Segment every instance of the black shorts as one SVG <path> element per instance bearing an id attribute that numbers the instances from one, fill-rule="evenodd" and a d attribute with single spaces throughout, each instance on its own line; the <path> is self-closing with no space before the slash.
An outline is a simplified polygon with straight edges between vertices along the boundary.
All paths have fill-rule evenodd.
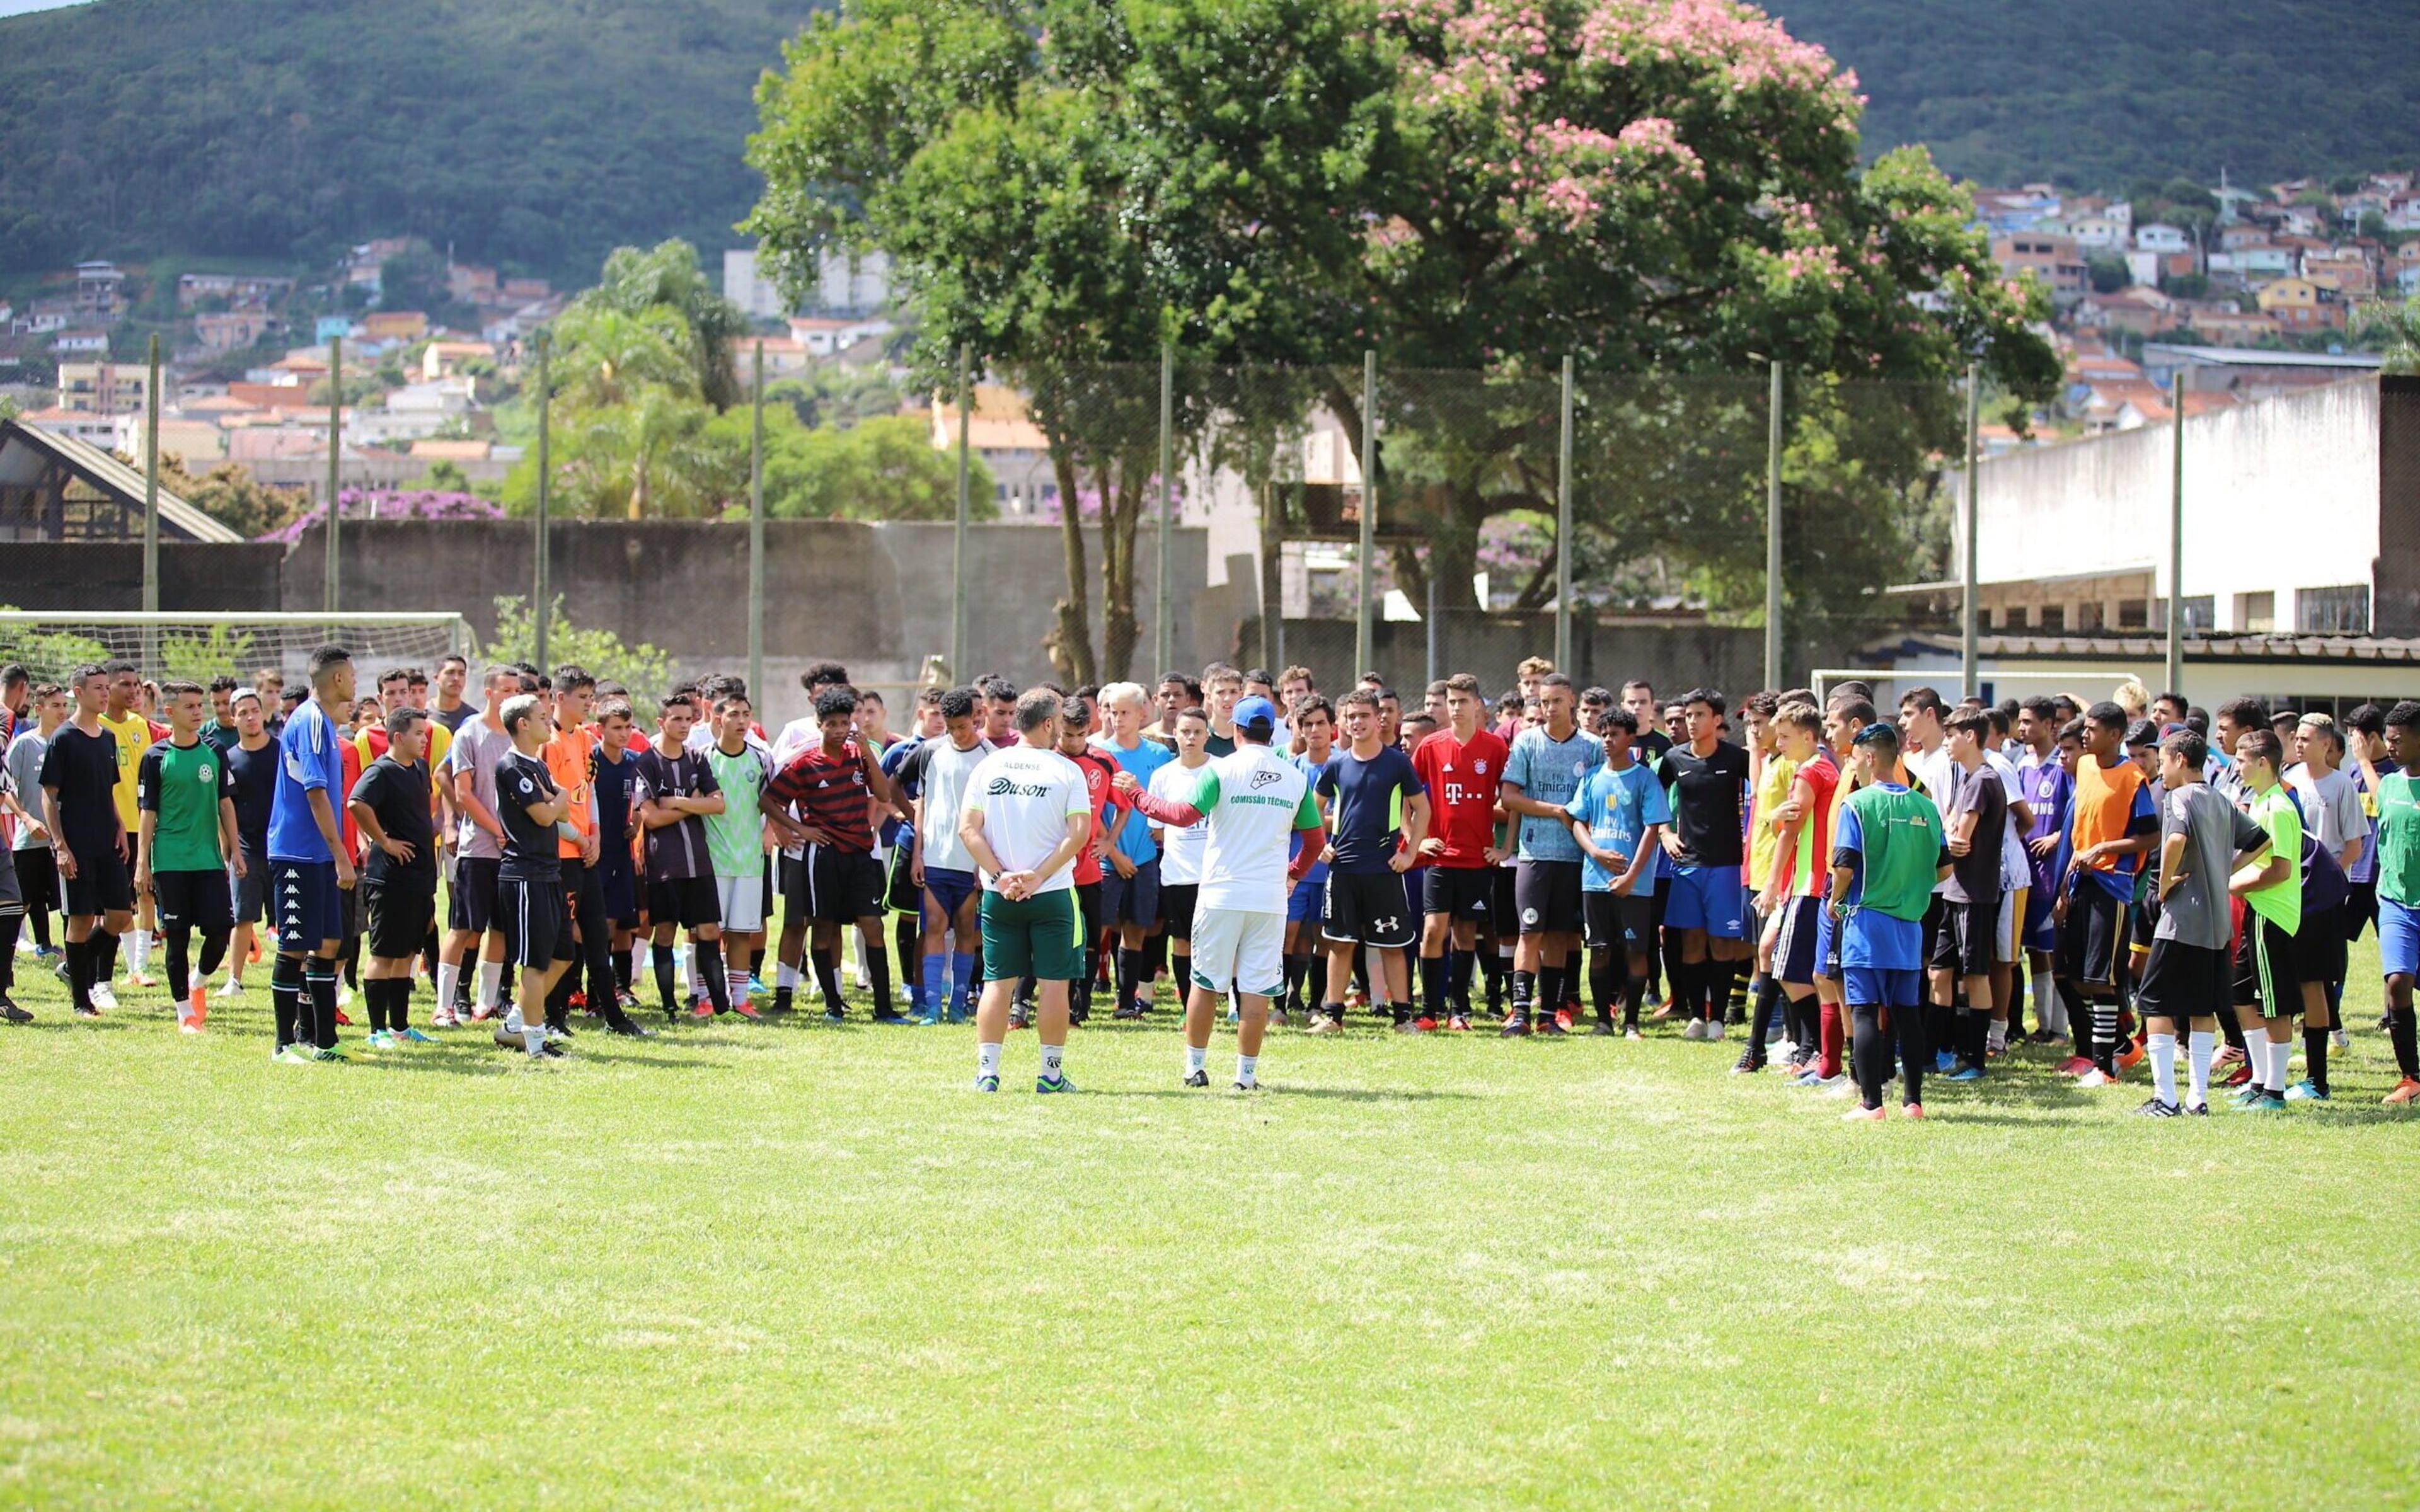
<path id="1" fill-rule="evenodd" d="M 365 942 L 370 956 L 386 959 L 409 958 L 421 950 L 434 915 L 435 898 L 433 889 L 412 882 L 365 884 L 356 890 L 364 896 L 363 912 L 365 920 Z"/>
<path id="2" fill-rule="evenodd" d="M 2234 999 L 2239 1006 L 2259 1005 L 2264 1017 L 2289 1018 L 2301 1012 L 2303 981 L 2294 937 L 2257 913 L 2247 909 L 2235 957 Z"/>
<path id="3" fill-rule="evenodd" d="M 1582 925 L 1582 868 L 1580 862 L 1545 859 L 1520 859 L 1514 866 L 1515 918 L 1520 934 L 1580 932 Z"/>
<path id="4" fill-rule="evenodd" d="M 882 868 L 870 852 L 846 851 L 829 845 L 808 845 L 802 857 L 783 860 L 783 896 L 789 917 L 808 918 L 819 922 L 851 923 L 881 914 L 884 885 Z"/>
<path id="5" fill-rule="evenodd" d="M 241 852 L 246 870 L 244 876 L 234 883 L 233 891 L 235 922 L 239 925 L 255 925 L 266 918 L 270 869 L 265 850 L 247 846 Z"/>
<path id="6" fill-rule="evenodd" d="M 650 880 L 646 889 L 646 912 L 649 924 L 659 928 L 668 925 L 690 931 L 721 924 L 720 903 L 713 877 L 693 877 L 690 878 Z"/>
<path id="7" fill-rule="evenodd" d="M 114 846 L 102 846 L 90 855 L 71 851 L 79 873 L 73 878 L 61 877 L 62 912 L 72 918 L 128 911 L 134 907 L 132 880 L 128 866 Z"/>
<path id="8" fill-rule="evenodd" d="M 55 911 L 60 904 L 60 892 L 54 851 L 47 844 L 14 850 L 12 857 L 18 879 L 19 890 L 29 910 L 45 913 Z"/>
<path id="9" fill-rule="evenodd" d="M 452 930 L 482 933 L 500 927 L 494 920 L 501 859 L 466 856 L 458 857 L 449 903 L 448 924 Z"/>
<path id="10" fill-rule="evenodd" d="M 892 848 L 885 864 L 886 875 L 884 901 L 887 910 L 922 920 L 922 892 L 913 882 L 911 847 L 902 845 Z"/>
<path id="11" fill-rule="evenodd" d="M 2232 997 L 2234 968 L 2226 947 L 2200 947 L 2168 939 L 2154 939 L 2134 997 L 2137 1012 L 2146 1018 L 2158 1017 L 2181 1023 L 2195 1017 L 2213 1017 Z"/>
<path id="12" fill-rule="evenodd" d="M 1514 867 L 1500 865 L 1491 869 L 1494 874 L 1493 896 L 1486 924 L 1490 931 L 1503 937 L 1511 937 L 1515 931 L 1518 916 L 1518 901 Z"/>
<path id="13" fill-rule="evenodd" d="M 2298 980 L 2326 983 L 2342 982 L 2347 976 L 2349 937 L 2343 906 L 2320 912 L 2305 911 L 2294 940 Z"/>
<path id="14" fill-rule="evenodd" d="M 361 920 L 362 917 L 360 889 L 358 884 L 354 888 L 339 888 L 339 916 L 342 932 L 340 939 L 349 943 L 358 938 L 362 931 Z"/>
<path id="15" fill-rule="evenodd" d="M 1170 939 L 1190 941 L 1199 883 L 1169 884 L 1162 881 L 1159 901 L 1160 915 Z"/>
<path id="16" fill-rule="evenodd" d="M 2375 879 L 2349 882 L 2349 893 L 2347 901 L 2340 910 L 2344 924 L 2344 936 L 2348 943 L 2358 940 L 2365 927 L 2375 925 L 2378 916 L 2377 885 Z"/>
<path id="17" fill-rule="evenodd" d="M 2065 919 L 2058 927 L 2057 976 L 2090 986 L 2114 986 L 2128 946 L 2127 906 L 2089 878 L 2077 878 L 2071 891 Z"/>
<path id="18" fill-rule="evenodd" d="M 151 877 L 156 920 L 163 931 L 182 927 L 206 932 L 232 929 L 234 912 L 227 871 L 224 867 L 201 871 L 155 872 Z"/>
<path id="19" fill-rule="evenodd" d="M 600 887 L 604 913 L 609 922 L 618 928 L 628 929 L 636 925 L 640 916 L 640 890 L 637 886 L 632 866 L 627 856 L 614 860 L 604 860 L 594 870 Z"/>
<path id="20" fill-rule="evenodd" d="M 529 880 L 501 877 L 497 883 L 496 925 L 504 936 L 507 960 L 524 968 L 543 969 L 555 961 L 571 961 L 576 953 L 562 879 L 558 876 Z"/>
<path id="21" fill-rule="evenodd" d="M 1784 901 L 1772 958 L 1775 977 L 1784 983 L 1812 985 L 1819 967 L 1818 949 L 1822 929 L 1821 913 L 1824 900 L 1812 895 L 1793 896 Z"/>
<path id="22" fill-rule="evenodd" d="M 1945 917 L 1928 959 L 1931 967 L 1969 977 L 1987 976 L 1996 963 L 1994 944 L 2002 900 L 1996 893 L 1967 903 L 1935 898 Z"/>
<path id="23" fill-rule="evenodd" d="M 1405 949 L 1418 938 L 1418 925 L 1404 906 L 1405 897 L 1399 874 L 1389 870 L 1369 872 L 1343 873 L 1331 867 L 1324 889 L 1322 936 L 1330 942 L 1365 944 L 1378 948 Z"/>
<path id="24" fill-rule="evenodd" d="M 1652 894 L 1636 889 L 1629 894 L 1618 896 L 1610 891 L 1587 891 L 1582 898 L 1585 942 L 1590 949 L 1617 949 L 1644 954 L 1652 949 L 1654 930 Z"/>
<path id="25" fill-rule="evenodd" d="M 1426 915 L 1446 915 L 1457 920 L 1486 921 L 1492 917 L 1496 903 L 1496 868 L 1461 868 L 1434 865 L 1428 868 L 1423 882 L 1422 912 Z"/>
<path id="26" fill-rule="evenodd" d="M 1941 959 L 1944 939 L 1949 933 L 1950 919 L 1948 900 L 1937 890 L 1931 895 L 1922 920 L 1921 949 L 1923 961 L 1929 965 L 1947 965 Z"/>

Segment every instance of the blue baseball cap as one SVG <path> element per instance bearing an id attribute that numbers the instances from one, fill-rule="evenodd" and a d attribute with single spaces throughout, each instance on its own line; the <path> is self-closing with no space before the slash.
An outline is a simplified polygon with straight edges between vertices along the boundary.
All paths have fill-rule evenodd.
<path id="1" fill-rule="evenodd" d="M 1266 698 L 1252 696 L 1240 700 L 1233 711 L 1233 717 L 1237 727 L 1255 727 L 1263 733 L 1273 733 L 1278 718 L 1278 711 L 1274 703 Z"/>

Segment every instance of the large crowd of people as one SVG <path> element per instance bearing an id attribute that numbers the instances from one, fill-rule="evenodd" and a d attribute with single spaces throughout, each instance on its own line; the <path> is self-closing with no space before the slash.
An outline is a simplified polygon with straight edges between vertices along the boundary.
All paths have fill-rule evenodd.
<path id="1" fill-rule="evenodd" d="M 1468 672 L 1435 681 L 1412 705 L 1373 672 L 1332 700 L 1307 671 L 1207 670 L 1074 690 L 989 677 L 919 692 L 895 733 L 884 701 L 827 662 L 803 674 L 812 713 L 768 734 L 742 679 L 713 676 L 646 703 L 573 666 L 471 666 L 383 669 L 366 689 L 343 647 L 314 652 L 306 682 L 147 681 L 131 662 L 85 665 L 58 684 L 0 667 L 0 1018 L 31 1018 L 8 993 L 20 956 L 50 965 L 87 1018 L 158 989 L 190 1035 L 266 961 L 277 1063 L 341 1062 L 353 1008 L 368 1019 L 352 1053 L 378 1056 L 428 1041 L 411 1005 L 426 991 L 433 1030 L 472 1026 L 536 1061 L 563 1057 L 575 1026 L 645 1038 L 646 1021 L 789 1015 L 811 980 L 828 1021 L 846 1021 L 851 975 L 878 1024 L 974 1022 L 979 1091 L 997 1091 L 1011 1034 L 1035 1032 L 1038 1093 L 1066 1092 L 1069 1026 L 1181 1007 L 1185 1085 L 1202 1088 L 1221 1010 L 1236 1025 L 1235 1088 L 1253 1090 L 1270 1024 L 1332 1035 L 1360 1013 L 1401 1032 L 1744 1041 L 1731 1068 L 1852 1099 L 1846 1119 L 1923 1118 L 1925 1082 L 1975 1083 L 2024 1043 L 2069 1046 L 2061 1070 L 2089 1088 L 2148 1079 L 2147 1117 L 2201 1116 L 2218 1094 L 2255 1113 L 2331 1098 L 2330 1055 L 2349 1045 L 2348 944 L 2376 928 L 2397 1105 L 2420 1102 L 2412 984 L 2420 968 L 2420 702 L 2301 715 L 2237 698 L 2211 714 L 2129 681 L 2107 701 L 2043 695 L 1992 705 L 1918 687 L 1882 708 L 1866 684 L 1662 699 L 1647 682 L 1585 689 L 1538 657 L 1497 697 Z"/>

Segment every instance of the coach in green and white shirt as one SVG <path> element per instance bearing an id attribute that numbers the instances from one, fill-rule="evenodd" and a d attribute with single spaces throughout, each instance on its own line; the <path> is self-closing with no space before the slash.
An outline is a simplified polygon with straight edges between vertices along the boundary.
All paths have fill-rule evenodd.
<path id="1" fill-rule="evenodd" d="M 1129 773 L 1114 780 L 1148 818 L 1177 827 L 1207 821 L 1191 942 L 1192 982 L 1187 1005 L 1187 1086 L 1206 1087 L 1206 1051 L 1219 996 L 1233 984 L 1239 996 L 1237 1089 L 1249 1091 L 1256 1084 L 1256 1063 L 1271 998 L 1284 988 L 1283 949 L 1288 898 L 1293 886 L 1316 864 L 1326 842 L 1323 823 L 1305 773 L 1272 747 L 1278 714 L 1271 701 L 1257 697 L 1241 700 L 1233 711 L 1238 748 L 1201 767 L 1188 802 L 1146 793 Z M 1289 846 L 1296 832 L 1303 832 L 1302 843 L 1289 865 Z"/>
<path id="2" fill-rule="evenodd" d="M 1074 762 L 1059 752 L 1063 700 L 1048 688 L 1035 688 L 1016 701 L 1018 743 L 985 757 L 968 778 L 957 830 L 983 884 L 980 912 L 984 951 L 984 987 L 978 1006 L 979 1068 L 976 1090 L 998 1091 L 1001 1054 L 1016 985 L 1027 975 L 1036 979 L 1041 1067 L 1037 1093 L 1072 1091 L 1063 1071 L 1070 982 L 1083 964 L 1082 928 L 1073 888 L 1072 862 L 1089 841 L 1094 821 L 1085 779 Z"/>

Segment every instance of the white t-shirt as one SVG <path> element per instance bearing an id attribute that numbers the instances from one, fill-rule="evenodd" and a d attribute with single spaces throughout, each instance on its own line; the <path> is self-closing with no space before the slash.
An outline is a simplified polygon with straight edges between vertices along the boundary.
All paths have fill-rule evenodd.
<path id="1" fill-rule="evenodd" d="M 1063 754 L 1020 743 L 985 758 L 970 774 L 962 801 L 962 810 L 982 812 L 986 841 L 1006 871 L 1028 871 L 1043 861 L 1067 836 L 1066 819 L 1090 812 L 1089 792 L 1081 769 Z M 1073 887 L 1073 858 L 1035 885 L 1034 895 Z M 985 873 L 982 883 L 987 891 L 998 891 L 997 876 Z"/>
<path id="2" fill-rule="evenodd" d="M 1161 886 L 1193 886 L 1202 880 L 1203 857 L 1207 841 L 1207 820 L 1187 826 L 1164 825 L 1161 841 Z M 1152 795 L 1173 802 L 1193 803 L 1201 776 L 1209 770 L 1209 764 L 1188 770 L 1172 759 L 1153 773 L 1147 787 Z"/>
<path id="3" fill-rule="evenodd" d="M 1206 837 L 1196 908 L 1283 915 L 1287 909 L 1291 839 L 1295 829 L 1316 827 L 1322 823 L 1304 771 L 1271 746 L 1247 744 L 1194 773 L 1192 790 L 1181 798 L 1203 812 Z"/>
<path id="4" fill-rule="evenodd" d="M 1903 760 L 1906 769 L 1919 779 L 1938 809 L 1947 813 L 1958 779 L 1962 775 L 1955 761 L 1948 753 L 1946 739 L 1927 752 L 1917 752 L 1912 747 L 1904 748 Z M 1937 883 L 1932 890 L 1935 895 L 1941 894 L 1947 884 L 1946 880 Z"/>
<path id="5" fill-rule="evenodd" d="M 918 833 L 923 861 L 928 872 L 935 869 L 971 872 L 976 865 L 959 835 L 958 825 L 970 778 L 986 758 L 995 753 L 995 747 L 979 737 L 974 747 L 961 752 L 946 734 L 926 742 L 909 761 L 922 761 L 921 796 L 927 827 Z"/>
<path id="6" fill-rule="evenodd" d="M 2015 817 L 2014 805 L 2024 800 L 2022 779 L 2014 764 L 1996 750 L 1985 750 L 1983 759 L 2000 778 L 2009 804 L 2002 852 L 2001 883 L 2004 894 L 2031 887 L 2031 869 Z"/>

